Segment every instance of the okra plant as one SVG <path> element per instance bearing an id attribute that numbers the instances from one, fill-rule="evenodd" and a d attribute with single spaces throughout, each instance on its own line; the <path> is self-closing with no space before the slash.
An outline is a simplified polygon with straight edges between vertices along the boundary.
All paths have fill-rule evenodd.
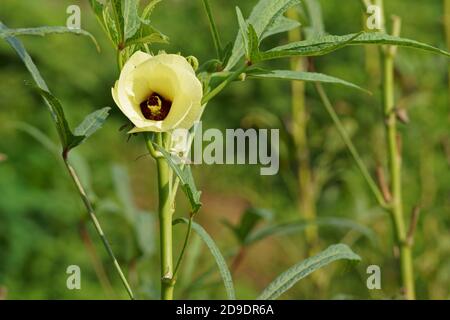
<path id="1" fill-rule="evenodd" d="M 111 95 L 117 107 L 128 119 L 127 134 L 142 141 L 153 161 L 145 161 L 148 166 L 155 165 L 157 170 L 160 274 L 160 299 L 169 300 L 177 297 L 177 281 L 182 281 L 180 268 L 188 251 L 192 231 L 197 233 L 204 242 L 215 259 L 228 299 L 237 299 L 226 256 L 221 253 L 213 239 L 202 226 L 194 221 L 201 212 L 201 194 L 191 170 L 193 165 L 188 158 L 198 125 L 204 113 L 214 106 L 214 100 L 233 82 L 274 79 L 293 82 L 293 98 L 302 99 L 302 85 L 309 82 L 314 84 L 320 98 L 379 204 L 392 214 L 400 253 L 402 281 L 406 298 L 415 299 L 411 252 L 412 242 L 407 236 L 402 207 L 399 160 L 396 127 L 396 116 L 392 90 L 394 55 L 397 47 L 407 47 L 449 57 L 449 53 L 433 46 L 399 36 L 397 30 L 391 35 L 383 29 L 372 31 L 356 31 L 350 34 L 336 35 L 326 33 L 311 10 L 316 0 L 258 0 L 248 16 L 236 7 L 236 36 L 233 42 L 224 43 L 215 19 L 213 0 L 197 0 L 199 10 L 203 9 L 209 24 L 215 50 L 207 61 L 198 61 L 194 53 L 172 52 L 169 37 L 152 24 L 152 16 L 162 0 L 89 0 L 91 8 L 116 54 L 117 81 L 111 84 L 111 91 L 102 94 Z M 322 84 L 337 84 L 365 95 L 369 92 L 360 86 L 339 78 L 315 72 L 304 67 L 306 59 L 329 54 L 344 47 L 379 45 L 384 55 L 384 97 L 386 124 L 389 145 L 392 198 L 387 198 L 366 167 L 334 110 Z M 89 143 L 89 137 L 107 121 L 110 108 L 103 108 L 89 115 L 73 130 L 68 124 L 62 104 L 51 92 L 32 59 L 18 38 L 22 36 L 64 33 L 86 36 L 97 46 L 97 41 L 88 31 L 60 26 L 12 29 L 0 22 L 0 35 L 17 53 L 35 82 L 29 86 L 41 95 L 50 113 L 60 139 L 60 154 L 101 240 L 130 298 L 135 299 L 135 294 L 115 256 L 95 212 L 95 208 L 72 162 L 71 151 L 82 143 Z M 311 257 L 294 265 L 269 284 L 256 299 L 276 299 L 302 279 L 318 269 L 338 260 L 360 261 L 360 257 L 345 244 L 335 244 L 320 252 L 315 246 Z M 300 157 L 301 170 L 298 175 L 302 193 L 299 206 L 310 224 L 320 225 L 313 198 L 304 194 L 310 189 L 310 173 L 304 168 L 310 164 Z M 246 227 L 230 226 L 239 240 L 242 247 L 275 233 L 281 229 L 256 231 L 252 229 L 262 214 L 246 211 Z M 295 126 L 293 133 L 297 153 L 305 151 L 306 120 L 303 102 L 293 100 L 292 116 Z M 278 34 L 289 34 L 289 43 L 267 49 L 265 39 Z M 189 212 L 178 212 L 175 201 L 177 193 L 181 188 L 191 206 Z M 272 61 L 281 59 L 292 62 L 292 69 L 272 69 Z M 179 224 L 187 225 L 183 244 L 173 244 L 173 232 L 183 232 Z M 300 10 L 308 13 L 310 26 L 306 28 L 298 22 Z M 309 226 L 306 241 L 314 243 L 319 235 Z M 154 50 L 155 44 L 164 45 L 165 51 Z M 182 247 L 175 256 L 174 245 Z"/>

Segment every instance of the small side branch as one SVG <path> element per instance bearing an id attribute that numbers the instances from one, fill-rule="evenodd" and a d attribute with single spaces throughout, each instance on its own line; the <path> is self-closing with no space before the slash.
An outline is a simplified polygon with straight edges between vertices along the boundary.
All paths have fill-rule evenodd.
<path id="1" fill-rule="evenodd" d="M 217 56 L 220 59 L 222 59 L 222 50 L 221 43 L 217 27 L 213 16 L 211 7 L 209 3 L 209 0 L 203 0 L 204 7 L 207 14 L 211 32 Z"/>
<path id="2" fill-rule="evenodd" d="M 386 209 L 390 206 L 386 203 L 382 193 L 374 180 L 370 174 L 361 157 L 359 153 L 345 130 L 343 125 L 333 107 L 323 87 L 320 83 L 316 83 L 316 89 L 324 106 L 332 119 L 340 135 L 357 165 L 362 175 L 366 181 L 380 206 Z"/>
<path id="3" fill-rule="evenodd" d="M 415 234 L 420 216 L 421 208 L 420 206 L 414 206 L 410 221 L 409 229 L 407 235 L 407 245 L 411 247 L 413 247 Z"/>
<path id="4" fill-rule="evenodd" d="M 390 203 L 392 200 L 392 196 L 391 192 L 389 188 L 388 181 L 387 183 L 383 167 L 379 165 L 380 166 L 377 166 L 376 172 L 378 183 L 379 185 L 385 201 L 386 203 Z"/>

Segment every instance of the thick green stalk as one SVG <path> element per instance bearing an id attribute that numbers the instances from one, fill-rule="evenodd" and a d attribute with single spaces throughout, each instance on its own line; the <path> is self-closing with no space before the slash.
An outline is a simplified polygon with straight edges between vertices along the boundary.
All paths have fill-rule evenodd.
<path id="1" fill-rule="evenodd" d="M 171 199 L 170 176 L 170 169 L 166 160 L 162 157 L 156 158 L 158 177 L 159 203 L 160 237 L 160 247 L 161 279 L 161 299 L 166 300 L 172 300 L 175 281 L 173 278 L 174 270 L 173 261 L 172 238 L 172 225 L 173 207 Z M 163 148 L 163 140 L 160 133 L 158 139 L 158 143 Z"/>
<path id="2" fill-rule="evenodd" d="M 414 277 L 412 251 L 412 241 L 409 240 L 404 216 L 402 190 L 402 165 L 401 150 L 399 136 L 397 130 L 397 118 L 395 106 L 394 81 L 394 64 L 396 53 L 396 46 L 388 46 L 382 48 L 383 80 L 383 98 L 385 122 L 390 172 L 390 185 L 392 194 L 392 198 L 387 208 L 390 210 L 393 222 L 396 242 L 399 248 L 400 262 L 400 270 L 404 292 L 406 299 L 411 300 L 415 299 Z M 381 31 L 386 32 L 386 28 L 384 10 L 384 0 L 374 0 L 375 5 L 379 6 L 381 11 Z M 401 24 L 400 18 L 394 16 L 393 23 L 393 36 L 399 36 Z M 446 21 L 448 21 L 448 37 L 450 46 L 450 0 L 445 0 L 446 10 Z"/>
<path id="3" fill-rule="evenodd" d="M 407 234 L 403 207 L 402 184 L 402 163 L 401 150 L 397 128 L 397 118 L 395 106 L 394 81 L 394 64 L 396 53 L 396 47 L 392 46 L 384 47 L 383 54 L 383 95 L 385 122 L 390 172 L 392 198 L 391 203 L 391 211 L 394 227 L 395 236 L 400 256 L 400 268 L 403 288 L 406 299 L 411 300 L 415 299 L 414 279 L 411 242 L 407 238 Z M 394 18 L 393 35 L 398 36 L 400 33 L 400 18 Z"/>
<path id="4" fill-rule="evenodd" d="M 397 119 L 395 110 L 394 89 L 394 59 L 395 55 L 391 50 L 387 49 L 383 58 L 384 73 L 383 80 L 384 87 L 383 91 L 384 97 L 384 111 L 386 119 L 386 125 L 389 161 L 391 181 L 392 203 L 391 211 L 394 224 L 394 228 L 396 235 L 396 240 L 400 250 L 400 259 L 402 279 L 402 283 L 405 291 L 405 295 L 407 299 L 414 299 L 415 297 L 411 247 L 406 238 L 407 238 L 403 208 L 402 185 L 401 181 L 402 177 L 402 165 L 401 152 L 399 144 L 399 138 L 397 130 Z"/>
<path id="5" fill-rule="evenodd" d="M 292 102 L 293 138 L 296 148 L 296 156 L 298 164 L 298 170 L 297 174 L 299 189 L 299 208 L 302 215 L 307 221 L 316 220 L 316 207 L 314 189 L 310 164 L 310 154 L 308 146 L 307 131 L 307 126 L 308 116 L 305 103 L 305 82 L 301 81 L 291 81 Z M 306 240 L 310 246 L 314 246 L 318 240 L 318 235 L 317 226 L 311 225 L 306 230 Z M 305 59 L 300 57 L 293 57 L 290 62 L 292 71 L 305 71 Z M 288 34 L 289 42 L 296 42 L 302 40 L 300 27 L 292 30 Z M 287 16 L 291 19 L 298 21 L 300 19 L 296 8 L 292 8 L 287 11 Z"/>

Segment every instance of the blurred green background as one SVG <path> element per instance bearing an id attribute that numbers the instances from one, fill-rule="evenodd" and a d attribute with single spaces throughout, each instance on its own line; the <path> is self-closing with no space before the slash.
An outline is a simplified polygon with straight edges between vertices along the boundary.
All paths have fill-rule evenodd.
<path id="1" fill-rule="evenodd" d="M 71 183 L 60 159 L 36 139 L 35 127 L 57 142 L 56 132 L 43 102 L 24 82 L 30 76 L 17 56 L 4 41 L 0 43 L 0 298 L 15 299 L 92 299 L 126 298 L 125 293 Z M 156 210 L 157 206 L 156 174 L 153 162 L 147 155 L 141 137 L 128 138 L 119 128 L 127 122 L 111 100 L 110 89 L 118 74 L 114 53 L 86 1 L 50 0 L 1 0 L 0 20 L 11 28 L 66 24 L 66 7 L 77 3 L 81 8 L 82 27 L 95 35 L 103 49 L 99 54 L 87 38 L 65 35 L 21 38 L 52 91 L 62 102 L 71 125 L 75 127 L 88 113 L 105 106 L 113 107 L 112 115 L 102 129 L 74 153 L 73 160 L 89 190 L 106 233 L 139 298 L 158 298 L 159 274 Z M 311 85 L 307 85 L 308 133 L 311 166 L 316 184 L 316 201 L 318 218 L 335 217 L 348 219 L 364 227 L 361 231 L 333 226 L 319 228 L 320 248 L 339 242 L 346 243 L 363 258 L 359 265 L 335 264 L 302 281 L 282 297 L 287 299 L 394 298 L 399 296 L 398 269 L 389 217 L 377 205 Z M 403 142 L 405 210 L 408 216 L 416 204 L 422 207 L 414 248 L 417 294 L 422 299 L 450 299 L 450 114 L 448 98 L 447 59 L 400 48 L 396 65 L 398 102 L 407 108 L 410 122 L 401 126 Z M 253 299 L 280 272 L 310 255 L 303 232 L 264 239 L 242 250 L 225 221 L 236 224 L 248 208 L 261 208 L 272 217 L 260 220 L 259 227 L 301 219 L 297 201 L 298 187 L 290 140 L 283 137 L 280 174 L 273 176 L 259 176 L 259 166 L 200 165 L 193 169 L 204 205 L 197 218 L 229 259 L 239 298 Z M 314 60 L 318 71 L 348 80 L 371 90 L 374 96 L 338 86 L 325 87 L 371 172 L 386 159 L 378 74 L 367 65 L 365 48 L 354 46 Z M 258 121 L 280 128 L 289 128 L 291 103 L 289 82 L 250 80 L 233 84 L 207 107 L 202 126 L 223 129 L 262 125 Z M 214 50 L 201 0 L 164 0 L 151 17 L 155 26 L 171 38 L 171 44 L 156 48 L 198 57 L 201 62 L 214 57 Z M 402 35 L 446 49 L 443 19 L 443 1 L 413 1 L 391 0 L 386 3 L 386 13 L 400 15 L 403 20 Z M 210 253 L 194 236 L 175 291 L 176 298 L 225 298 L 225 293 Z M 360 1 L 322 0 L 324 22 L 329 33 L 344 34 L 362 30 L 362 19 Z M 239 5 L 247 16 L 256 0 L 212 0 L 223 41 L 234 41 L 237 30 L 234 6 Z M 82 290 L 66 289 L 66 267 L 79 264 L 82 272 Z M 368 290 L 366 268 L 371 264 L 380 265 L 382 273 L 382 290 Z M 180 193 L 176 216 L 187 216 L 188 205 Z M 286 43 L 287 35 L 280 35 L 264 43 L 266 47 Z M 185 228 L 176 225 L 176 250 L 180 249 Z M 289 68 L 288 60 L 271 64 L 279 68 Z M 241 250 L 239 261 L 231 256 Z"/>

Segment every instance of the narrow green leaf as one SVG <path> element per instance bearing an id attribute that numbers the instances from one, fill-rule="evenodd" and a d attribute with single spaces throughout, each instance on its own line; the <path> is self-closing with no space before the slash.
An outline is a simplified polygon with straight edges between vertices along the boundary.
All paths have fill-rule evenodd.
<path id="1" fill-rule="evenodd" d="M 247 21 L 247 23 L 253 25 L 254 28 L 259 39 L 260 37 L 276 23 L 277 19 L 289 8 L 300 3 L 300 0 L 260 0 L 254 8 L 250 16 Z M 245 50 L 245 45 L 239 32 L 236 38 L 232 52 L 232 53 L 224 70 L 231 70 L 239 61 L 244 54 Z"/>
<path id="2" fill-rule="evenodd" d="M 249 24 L 248 29 L 248 48 L 249 56 L 248 58 L 250 62 L 255 63 L 259 62 L 260 60 L 260 55 L 259 46 L 260 44 L 258 36 L 253 26 L 254 25 Z"/>
<path id="3" fill-rule="evenodd" d="M 138 11 L 139 7 L 140 0 L 124 0 L 123 5 L 124 34 L 125 41 L 133 37 L 139 29 L 141 23 Z"/>
<path id="4" fill-rule="evenodd" d="M 44 90 L 48 91 L 48 87 L 41 75 L 39 71 L 21 42 L 14 37 L 6 37 L 5 39 L 16 52 L 19 56 L 27 68 L 38 87 Z M 1 21 L 0 24 L 0 32 L 4 31 L 9 30 Z"/>
<path id="5" fill-rule="evenodd" d="M 57 129 L 58 135 L 62 144 L 63 150 L 67 152 L 81 143 L 85 137 L 73 134 L 66 119 L 63 109 L 59 100 L 50 93 L 48 87 L 30 56 L 20 41 L 13 36 L 5 36 L 5 39 L 17 53 L 30 73 L 36 85 L 35 89 L 43 98 L 49 110 Z M 0 22 L 0 32 L 2 33 L 10 30 L 5 25 Z"/>
<path id="6" fill-rule="evenodd" d="M 115 27 L 118 34 L 118 38 L 119 42 L 125 41 L 124 40 L 124 23 L 122 5 L 122 0 L 108 0 L 111 4 L 112 16 L 114 20 L 115 24 Z"/>
<path id="7" fill-rule="evenodd" d="M 110 107 L 104 107 L 104 108 L 97 110 L 86 116 L 84 120 L 80 124 L 76 129 L 75 127 L 74 134 L 77 136 L 83 136 L 84 138 L 82 142 L 93 134 L 102 127 L 108 116 L 111 109 Z"/>
<path id="8" fill-rule="evenodd" d="M 152 27 L 148 26 L 143 26 L 145 27 L 140 27 L 145 29 L 145 31 L 139 32 L 132 38 L 127 40 L 126 46 L 137 45 L 142 45 L 146 44 L 149 45 L 153 43 L 167 43 L 169 42 L 169 38 L 156 29 Z"/>
<path id="9" fill-rule="evenodd" d="M 180 180 L 181 185 L 183 190 L 188 198 L 190 202 L 192 211 L 194 213 L 198 212 L 202 204 L 201 204 L 200 200 L 201 192 L 197 190 L 192 174 L 190 166 L 188 165 L 181 166 L 174 161 L 174 159 L 180 160 L 176 156 L 169 153 L 164 149 L 155 143 L 154 144 L 155 148 L 162 154 L 168 163 Z M 181 161 L 176 161 L 179 163 Z"/>
<path id="10" fill-rule="evenodd" d="M 290 31 L 291 30 L 297 28 L 301 26 L 300 22 L 287 18 L 284 16 L 279 16 L 271 27 L 267 29 L 261 37 L 261 40 L 263 40 L 273 35 L 274 35 Z"/>
<path id="11" fill-rule="evenodd" d="M 112 41 L 115 45 L 118 45 L 120 41 L 120 32 L 117 27 L 117 23 L 114 17 L 114 13 L 112 8 L 108 6 L 104 8 L 103 13 L 103 19 L 105 23 L 105 28 L 110 37 Z"/>
<path id="12" fill-rule="evenodd" d="M 100 22 L 102 25 L 103 23 L 103 16 L 104 4 L 100 2 L 97 0 L 89 0 L 90 5 L 96 16 Z"/>
<path id="13" fill-rule="evenodd" d="M 296 234 L 307 229 L 309 226 L 317 226 L 321 228 L 330 227 L 342 229 L 347 229 L 357 231 L 366 237 L 373 244 L 377 244 L 377 238 L 375 233 L 369 228 L 363 225 L 348 219 L 336 217 L 329 217 L 325 218 L 318 218 L 311 221 L 303 220 L 269 226 L 258 230 L 249 235 L 246 239 L 245 244 L 248 245 L 252 244 L 272 236 L 286 236 L 292 234 Z"/>
<path id="14" fill-rule="evenodd" d="M 294 42 L 284 46 L 276 47 L 268 51 L 260 53 L 261 60 L 268 60 L 287 57 L 298 56 L 317 56 L 324 55 L 339 49 L 346 46 L 353 40 L 364 32 L 360 32 L 360 33 L 352 35 L 341 42 L 327 43 L 324 44 L 322 40 L 325 36 L 319 37 L 298 42 Z M 301 43 L 305 43 L 305 45 L 297 49 L 291 49 L 285 50 L 286 46 L 294 44 L 299 44 Z"/>
<path id="15" fill-rule="evenodd" d="M 49 34 L 62 34 L 66 33 L 78 35 L 83 35 L 89 37 L 95 45 L 98 51 L 100 51 L 100 48 L 94 36 L 90 33 L 84 30 L 80 29 L 73 29 L 62 26 L 42 26 L 44 27 L 28 28 L 20 28 L 14 29 L 4 28 L 0 29 L 0 37 L 3 38 L 18 36 L 30 35 L 37 36 L 45 36 Z"/>
<path id="16" fill-rule="evenodd" d="M 59 136 L 63 146 L 63 150 L 68 151 L 77 146 L 84 140 L 84 136 L 76 136 L 72 133 L 65 117 L 63 109 L 61 104 L 58 99 L 49 92 L 45 90 L 35 87 L 36 91 L 41 95 L 46 102 L 48 106 L 52 116 L 54 122 L 55 122 Z"/>
<path id="17" fill-rule="evenodd" d="M 307 72 L 303 72 L 287 70 L 273 70 L 271 71 L 267 71 L 267 73 L 249 73 L 248 76 L 250 78 L 288 80 L 295 80 L 309 82 L 318 82 L 334 84 L 338 84 L 363 91 L 367 93 L 370 92 L 366 90 L 357 85 L 341 79 L 323 74 L 319 73 Z"/>
<path id="18" fill-rule="evenodd" d="M 248 25 L 243 16 L 241 11 L 239 7 L 236 7 L 236 13 L 237 15 L 240 32 L 245 54 L 245 55 L 248 59 L 250 55 L 249 46 L 248 29 Z"/>
<path id="19" fill-rule="evenodd" d="M 108 10 L 108 6 L 103 3 L 99 0 L 89 0 L 92 9 L 98 21 L 103 29 L 106 33 L 113 44 L 117 45 L 118 41 L 118 34 L 116 30 L 114 21 L 110 15 Z"/>
<path id="20" fill-rule="evenodd" d="M 222 58 L 221 64 L 222 66 L 227 64 L 231 56 L 233 47 L 233 43 L 231 42 L 227 43 L 222 49 L 221 54 L 221 60 Z"/>
<path id="21" fill-rule="evenodd" d="M 347 246 L 343 244 L 337 244 L 329 247 L 324 251 L 295 265 L 276 278 L 262 293 L 256 300 L 272 300 L 276 299 L 288 290 L 300 280 L 304 278 L 316 270 L 321 268 L 335 261 L 344 259 L 352 261 L 359 261 L 362 259 L 357 255 Z"/>
<path id="22" fill-rule="evenodd" d="M 140 19 L 142 23 L 147 24 L 149 25 L 151 21 L 149 19 L 155 8 L 157 4 L 158 4 L 163 0 L 150 0 L 150 1 L 144 9 Z"/>
<path id="23" fill-rule="evenodd" d="M 207 246 L 215 259 L 217 265 L 223 281 L 227 294 L 229 300 L 234 300 L 236 299 L 234 287 L 232 277 L 228 267 L 224 258 L 219 249 L 213 240 L 205 230 L 202 226 L 192 221 L 192 227 L 194 231 L 198 234 Z M 174 221 L 174 225 L 181 223 L 189 224 L 189 220 L 185 218 L 181 218 Z"/>
<path id="24" fill-rule="evenodd" d="M 321 36 L 325 34 L 325 28 L 322 15 L 322 9 L 319 1 L 315 0 L 304 0 L 303 3 L 306 9 L 309 20 L 309 26 L 305 27 L 306 39 L 309 39 L 315 37 Z"/>
<path id="25" fill-rule="evenodd" d="M 126 47 L 134 45 L 142 46 L 146 45 L 150 45 L 153 43 L 169 43 L 169 38 L 157 29 L 151 25 L 150 17 L 157 4 L 161 2 L 161 0 L 153 0 L 148 3 L 144 10 L 142 14 L 138 19 L 140 22 L 140 26 L 132 36 L 127 37 L 125 45 Z"/>
<path id="26" fill-rule="evenodd" d="M 396 45 L 402 47 L 408 47 L 427 51 L 433 53 L 444 55 L 450 57 L 450 53 L 446 51 L 414 40 L 393 36 L 383 33 L 371 33 L 363 32 L 359 34 L 350 34 L 342 36 L 334 36 L 330 35 L 317 37 L 312 39 L 292 43 L 274 48 L 261 54 L 262 59 L 267 60 L 295 56 L 312 56 L 323 55 L 349 45 L 365 45 L 369 44 L 388 45 Z"/>

